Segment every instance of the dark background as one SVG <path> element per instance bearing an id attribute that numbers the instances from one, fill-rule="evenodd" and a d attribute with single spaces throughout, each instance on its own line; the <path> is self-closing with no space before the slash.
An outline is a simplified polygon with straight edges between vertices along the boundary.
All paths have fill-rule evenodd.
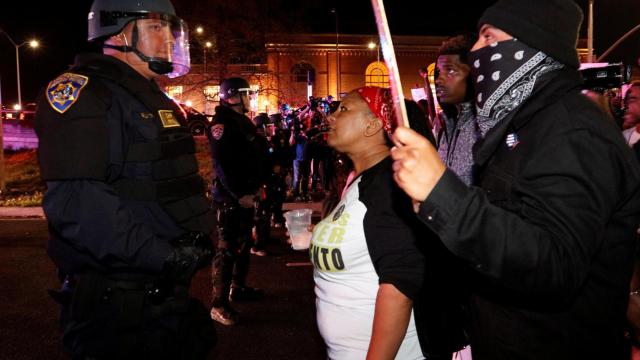
<path id="1" fill-rule="evenodd" d="M 221 31 L 238 25 L 238 16 L 244 17 L 241 30 L 252 32 L 248 25 L 258 23 L 262 24 L 258 31 L 275 32 L 281 31 L 335 33 L 335 18 L 330 9 L 337 8 L 339 33 L 376 34 L 376 29 L 370 2 L 366 0 L 208 0 L 173 0 L 179 15 L 189 23 L 191 30 L 202 23 Z M 0 27 L 10 35 L 17 44 L 35 37 L 41 42 L 41 47 L 35 50 L 26 46 L 20 47 L 21 82 L 23 103 L 34 101 L 39 89 L 73 62 L 74 54 L 90 49 L 86 44 L 87 29 L 86 20 L 92 0 L 71 0 L 67 1 L 13 1 L 11 5 L 4 1 L 0 15 Z M 495 2 L 487 0 L 463 1 L 416 1 L 397 0 L 385 1 L 392 34 L 403 35 L 451 35 L 462 32 L 475 30 L 477 20 L 485 8 Z M 640 22 L 640 0 L 595 0 L 595 17 L 594 46 L 597 54 L 601 54 L 619 38 Z M 17 103 L 15 67 L 15 49 L 4 35 L 0 35 L 0 77 L 3 103 L 10 104 Z M 608 61 L 623 61 L 629 64 L 636 64 L 640 51 L 640 31 L 609 56 Z M 576 0 L 586 14 L 582 29 L 582 37 L 586 37 L 588 0 Z M 535 11 L 535 1 L 531 0 L 532 11 Z"/>

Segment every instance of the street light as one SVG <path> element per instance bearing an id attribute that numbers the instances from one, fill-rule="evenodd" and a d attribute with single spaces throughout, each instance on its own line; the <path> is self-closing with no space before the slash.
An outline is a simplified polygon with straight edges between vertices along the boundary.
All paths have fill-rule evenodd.
<path id="1" fill-rule="evenodd" d="M 202 38 L 199 38 L 198 41 L 199 45 L 202 47 L 203 53 L 203 81 L 206 76 L 206 73 L 207 49 L 211 49 L 213 46 L 213 42 L 211 41 L 205 41 L 204 43 Z M 204 30 L 203 26 L 197 26 L 196 28 L 196 32 L 199 37 L 203 35 L 204 34 Z"/>
<path id="2" fill-rule="evenodd" d="M 11 43 L 15 48 L 16 60 L 16 71 L 17 83 L 18 101 L 18 105 L 20 109 L 22 108 L 21 95 L 20 73 L 19 60 L 19 48 L 25 45 L 28 45 L 33 48 L 37 48 L 39 45 L 39 41 L 35 40 L 26 41 L 18 45 L 5 31 L 0 28 L 0 33 L 4 34 Z"/>
<path id="3" fill-rule="evenodd" d="M 213 45 L 211 41 L 207 41 L 206 40 L 205 45 L 203 48 L 203 72 L 205 78 L 206 76 L 206 68 L 207 54 L 207 49 L 210 49 Z"/>
<path id="4" fill-rule="evenodd" d="M 594 23 L 593 10 L 594 0 L 589 0 L 588 17 L 588 58 L 587 62 L 592 63 L 594 59 L 593 56 L 594 56 L 593 47 L 593 31 Z"/>
<path id="5" fill-rule="evenodd" d="M 337 98 L 340 98 L 340 74 L 341 76 L 340 68 L 340 64 L 339 41 L 339 37 L 338 16 L 338 12 L 337 8 L 332 8 L 331 11 L 335 16 L 335 21 L 336 43 L 336 89 L 337 95 L 336 93 Z"/>
<path id="6" fill-rule="evenodd" d="M 367 46 L 368 46 L 368 48 L 372 50 L 375 49 L 376 49 L 377 55 L 377 60 L 379 63 L 380 59 L 380 53 L 378 44 L 377 44 L 374 42 L 369 42 Z"/>
<path id="7" fill-rule="evenodd" d="M 623 42 L 631 36 L 631 35 L 640 30 L 640 23 L 626 33 L 621 37 L 610 47 L 595 61 L 597 62 L 601 62 L 616 48 Z"/>
<path id="8" fill-rule="evenodd" d="M 593 21 L 594 23 L 593 14 L 594 0 L 589 0 L 589 13 L 588 36 L 588 62 L 601 62 L 614 50 L 623 42 L 636 32 L 640 30 L 640 24 L 635 25 L 635 26 L 621 37 L 602 54 L 598 58 L 594 60 L 593 47 Z M 640 64 L 640 57 L 638 63 Z"/>

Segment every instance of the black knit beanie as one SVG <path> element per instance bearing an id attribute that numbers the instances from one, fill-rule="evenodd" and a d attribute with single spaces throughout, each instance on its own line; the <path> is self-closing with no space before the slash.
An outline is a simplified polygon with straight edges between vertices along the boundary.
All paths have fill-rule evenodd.
<path id="1" fill-rule="evenodd" d="M 490 24 L 516 38 L 527 45 L 544 52 L 558 61 L 570 67 L 576 68 L 580 66 L 576 48 L 579 30 L 583 17 L 581 9 L 571 0 L 500 0 L 485 11 L 478 23 L 479 27 L 485 24 Z"/>

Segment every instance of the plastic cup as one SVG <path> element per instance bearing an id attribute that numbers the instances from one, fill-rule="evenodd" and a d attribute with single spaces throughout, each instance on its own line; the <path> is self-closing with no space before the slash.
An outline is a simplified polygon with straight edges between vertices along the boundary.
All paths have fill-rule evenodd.
<path id="1" fill-rule="evenodd" d="M 309 248 L 312 233 L 308 229 L 311 224 L 312 209 L 297 209 L 286 212 L 284 215 L 286 221 L 286 225 L 291 241 L 291 245 L 294 250 L 304 250 Z"/>

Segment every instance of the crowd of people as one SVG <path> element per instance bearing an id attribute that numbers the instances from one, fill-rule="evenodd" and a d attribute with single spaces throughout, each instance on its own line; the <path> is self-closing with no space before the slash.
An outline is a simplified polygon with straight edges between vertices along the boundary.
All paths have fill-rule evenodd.
<path id="1" fill-rule="evenodd" d="M 322 219 L 313 229 L 309 254 L 314 270 L 317 322 L 329 359 L 628 359 L 636 354 L 640 336 L 640 263 L 637 244 L 640 216 L 640 83 L 630 83 L 621 102 L 624 111 L 614 113 L 595 96 L 584 94 L 576 45 L 583 12 L 572 0 L 539 0 L 533 13 L 529 0 L 500 0 L 486 10 L 478 22 L 478 36 L 460 34 L 445 41 L 438 52 L 434 77 L 439 113 L 431 100 L 424 106 L 405 100 L 409 127 L 400 126 L 390 89 L 364 86 L 353 90 L 340 100 L 311 98 L 300 110 L 282 106 L 280 113 L 249 118 L 251 88 L 244 78 L 227 78 L 220 84 L 220 104 L 206 134 L 213 159 L 212 202 L 204 194 L 206 179 L 199 177 L 194 141 L 178 108 L 153 81 L 160 76 L 180 76 L 189 71 L 185 25 L 169 1 L 95 0 L 88 18 L 90 41 L 100 44 L 103 53 L 78 56 L 72 68 L 48 83 L 39 100 L 35 123 L 40 143 L 39 162 L 47 190 L 42 203 L 50 228 L 48 252 L 58 268 L 61 290 L 49 292 L 60 305 L 64 345 L 74 359 L 204 359 L 215 344 L 215 323 L 231 327 L 241 319 L 232 302 L 261 299 L 265 291 L 246 283 L 251 253 L 263 256 L 271 228 L 283 224 L 282 204 L 287 200 L 308 202 L 317 193 L 324 201 Z M 194 273 L 211 265 L 212 301 L 209 309 L 188 293 Z"/>
<path id="2" fill-rule="evenodd" d="M 279 113 L 268 115 L 264 113 L 260 113 L 253 119 L 254 123 L 270 143 L 271 160 L 277 168 L 275 172 L 281 176 L 280 184 L 286 185 L 283 196 L 287 201 L 304 202 L 320 199 L 325 196 L 330 189 L 330 183 L 335 171 L 335 163 L 337 156 L 327 144 L 326 139 L 327 124 L 326 119 L 335 104 L 331 95 L 326 98 L 310 97 L 307 103 L 302 107 L 294 109 L 287 104 L 283 104 Z"/>

